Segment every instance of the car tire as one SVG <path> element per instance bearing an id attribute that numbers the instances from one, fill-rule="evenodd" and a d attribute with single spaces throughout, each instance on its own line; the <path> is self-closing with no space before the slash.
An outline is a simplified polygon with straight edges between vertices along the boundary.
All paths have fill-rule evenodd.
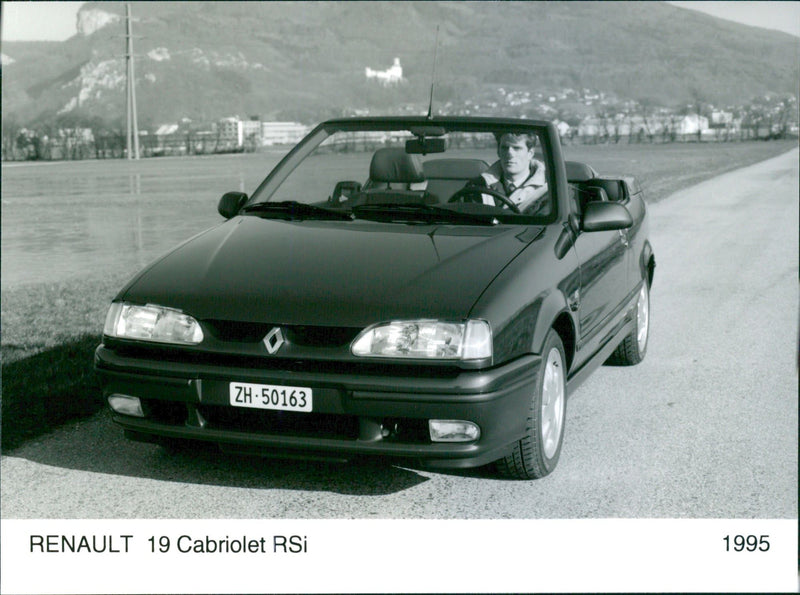
<path id="1" fill-rule="evenodd" d="M 543 351 L 543 363 L 541 371 L 538 376 L 527 419 L 526 435 L 515 444 L 511 452 L 495 464 L 499 472 L 503 476 L 519 479 L 536 479 L 546 476 L 555 469 L 559 459 L 563 441 L 566 416 L 566 360 L 562 342 L 558 334 L 552 328 L 547 334 Z"/>
<path id="2" fill-rule="evenodd" d="M 636 307 L 636 327 L 619 345 L 608 360 L 609 364 L 626 366 L 639 364 L 645 357 L 649 338 L 650 318 L 649 284 L 645 280 L 640 290 Z"/>

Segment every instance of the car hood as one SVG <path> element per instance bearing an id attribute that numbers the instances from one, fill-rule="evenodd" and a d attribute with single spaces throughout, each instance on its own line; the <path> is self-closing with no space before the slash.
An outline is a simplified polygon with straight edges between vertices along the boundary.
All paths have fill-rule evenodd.
<path id="1" fill-rule="evenodd" d="M 303 325 L 363 327 L 376 322 L 402 318 L 461 319 L 467 317 L 473 305 L 499 272 L 542 232 L 542 228 L 526 226 L 458 226 L 410 225 L 370 222 L 288 221 L 239 216 L 192 238 L 145 269 L 117 297 L 135 303 L 152 303 L 180 309 L 198 318 Z"/>

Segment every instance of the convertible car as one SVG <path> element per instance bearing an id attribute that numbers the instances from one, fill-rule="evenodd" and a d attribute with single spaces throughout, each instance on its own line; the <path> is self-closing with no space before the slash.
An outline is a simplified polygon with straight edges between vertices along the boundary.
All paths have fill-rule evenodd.
<path id="1" fill-rule="evenodd" d="M 109 310 L 94 364 L 114 419 L 130 439 L 166 443 L 187 440 L 211 441 L 225 450 L 270 456 L 351 458 L 360 454 L 397 457 L 435 468 L 461 468 L 493 464 L 500 474 L 516 478 L 540 478 L 554 470 L 561 455 L 568 395 L 604 361 L 636 365 L 646 354 L 650 322 L 649 292 L 655 265 L 641 189 L 633 179 L 603 177 L 587 164 L 564 161 L 555 127 L 549 122 L 492 118 L 407 117 L 344 119 L 323 122 L 285 156 L 250 196 L 238 191 L 223 195 L 217 208 L 224 221 L 181 244 L 143 270 L 118 293 Z M 541 192 L 536 202 L 522 206 L 488 183 L 498 171 L 498 140 L 508 133 L 524 135 L 534 153 Z"/>

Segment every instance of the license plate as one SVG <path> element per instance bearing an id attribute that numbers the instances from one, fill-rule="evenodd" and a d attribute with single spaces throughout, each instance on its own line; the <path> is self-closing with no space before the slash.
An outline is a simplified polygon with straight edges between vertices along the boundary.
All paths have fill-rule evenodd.
<path id="1" fill-rule="evenodd" d="M 230 405 L 237 407 L 244 407 L 262 409 L 307 412 L 312 411 L 312 388 L 303 387 L 231 382 L 229 386 L 229 397 Z"/>

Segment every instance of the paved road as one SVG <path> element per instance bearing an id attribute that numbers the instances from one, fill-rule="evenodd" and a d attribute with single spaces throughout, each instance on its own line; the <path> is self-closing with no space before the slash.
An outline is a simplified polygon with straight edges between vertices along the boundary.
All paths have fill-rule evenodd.
<path id="1" fill-rule="evenodd" d="M 602 367 L 570 398 L 566 440 L 558 470 L 543 481 L 524 482 L 500 480 L 484 472 L 437 473 L 371 461 L 345 465 L 238 458 L 206 450 L 170 456 L 158 447 L 126 442 L 104 413 L 45 436 L 2 458 L 2 516 L 6 518 L 590 518 L 618 517 L 757 518 L 797 518 L 798 393 L 798 154 L 796 150 L 781 157 L 713 179 L 651 207 L 651 230 L 658 266 L 652 293 L 652 333 L 647 360 L 635 368 Z"/>

